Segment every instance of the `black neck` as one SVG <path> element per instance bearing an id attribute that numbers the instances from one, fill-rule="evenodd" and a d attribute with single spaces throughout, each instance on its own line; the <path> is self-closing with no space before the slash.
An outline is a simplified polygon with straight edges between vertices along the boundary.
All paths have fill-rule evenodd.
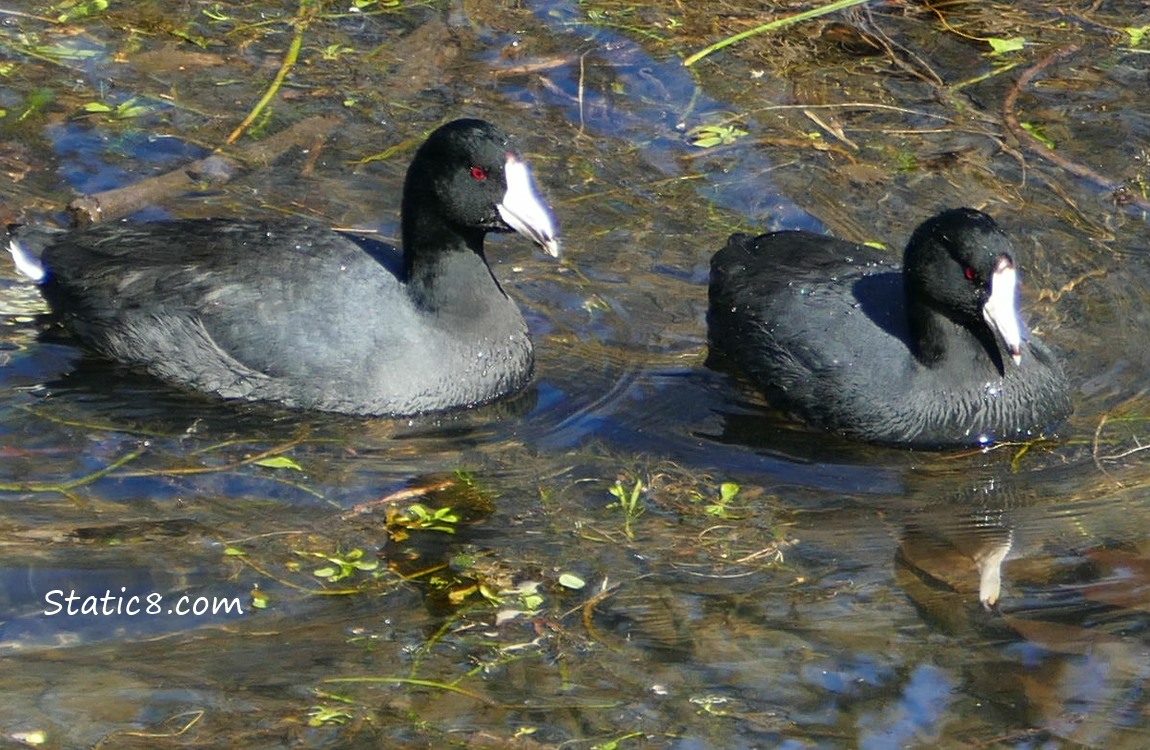
<path id="1" fill-rule="evenodd" d="M 484 231 L 454 226 L 425 210 L 417 209 L 404 213 L 402 232 L 404 268 L 404 281 L 413 300 L 420 308 L 442 314 L 456 313 L 462 316 L 482 316 L 492 303 L 491 286 L 499 290 L 499 300 L 505 296 L 486 262 L 484 252 Z"/>
<path id="2" fill-rule="evenodd" d="M 911 293 L 907 300 L 908 323 L 915 356 L 921 364 L 929 368 L 936 368 L 942 365 L 977 368 L 980 363 L 990 364 L 1001 374 L 1005 373 L 1003 357 L 995 335 L 983 321 L 957 321 L 932 307 Z"/>

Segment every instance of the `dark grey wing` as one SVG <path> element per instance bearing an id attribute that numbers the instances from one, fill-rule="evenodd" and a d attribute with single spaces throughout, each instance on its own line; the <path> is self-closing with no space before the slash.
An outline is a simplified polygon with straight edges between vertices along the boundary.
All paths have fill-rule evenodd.
<path id="1" fill-rule="evenodd" d="M 346 359 L 366 356 L 392 328 L 371 319 L 373 297 L 398 295 L 400 285 L 391 268 L 380 262 L 385 252 L 365 253 L 356 243 L 327 229 L 300 221 L 252 222 L 191 220 L 148 224 L 115 224 L 57 236 L 42 255 L 49 272 L 43 291 L 66 324 L 86 344 L 118 360 L 146 367 L 162 377 L 226 395 L 247 395 L 265 379 L 336 376 L 356 365 Z M 404 314 L 393 298 L 388 307 L 393 316 Z"/>
<path id="2" fill-rule="evenodd" d="M 857 374 L 896 368 L 907 359 L 908 348 L 901 275 L 889 253 L 807 232 L 779 232 L 754 238 L 736 234 L 713 260 L 708 318 L 710 342 L 777 405 L 823 427 L 836 428 L 853 420 L 869 420 L 864 413 L 874 398 L 857 398 L 855 392 L 874 384 L 858 380 Z M 906 376 L 902 371 L 891 373 L 892 382 Z M 875 336 L 877 327 L 886 334 Z"/>

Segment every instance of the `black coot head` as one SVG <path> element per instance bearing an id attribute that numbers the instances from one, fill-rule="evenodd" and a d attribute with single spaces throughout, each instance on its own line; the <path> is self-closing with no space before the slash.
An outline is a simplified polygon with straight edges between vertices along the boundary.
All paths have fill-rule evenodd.
<path id="1" fill-rule="evenodd" d="M 408 171 L 404 194 L 404 213 L 432 214 L 460 229 L 483 232 L 517 231 L 529 237 L 553 257 L 558 254 L 555 223 L 551 213 L 539 198 L 527 165 L 504 132 L 492 124 L 479 119 L 459 119 L 436 129 L 419 149 Z"/>
<path id="2" fill-rule="evenodd" d="M 923 306 L 927 307 L 970 329 L 987 329 L 999 339 L 1017 364 L 1020 355 L 1023 329 L 1018 308 L 1017 252 L 1010 240 L 991 217 L 975 209 L 961 208 L 943 212 L 921 224 L 909 240 L 904 257 L 908 314 L 913 328 Z"/>

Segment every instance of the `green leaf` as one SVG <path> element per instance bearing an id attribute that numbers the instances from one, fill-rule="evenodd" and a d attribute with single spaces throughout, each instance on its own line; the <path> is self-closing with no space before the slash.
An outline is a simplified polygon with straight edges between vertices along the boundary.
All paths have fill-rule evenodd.
<path id="1" fill-rule="evenodd" d="M 339 569 L 333 566 L 327 566 L 315 570 L 313 573 L 316 577 L 325 578 L 332 578 L 339 575 Z"/>
<path id="2" fill-rule="evenodd" d="M 145 105 L 141 105 L 135 104 L 137 99 L 133 98 L 116 107 L 115 116 L 122 119 L 127 119 L 140 116 L 150 112 L 151 108 Z"/>
<path id="3" fill-rule="evenodd" d="M 1139 27 L 1125 27 L 1124 29 L 1130 37 L 1130 43 L 1132 47 L 1136 47 L 1140 45 L 1150 31 L 1150 25 L 1147 25 Z"/>
<path id="4" fill-rule="evenodd" d="M 302 471 L 302 467 L 297 462 L 290 458 L 285 456 L 272 456 L 255 462 L 256 465 L 268 468 L 281 469 L 293 469 L 298 471 Z"/>
<path id="5" fill-rule="evenodd" d="M 985 40 L 991 46 L 993 55 L 998 55 L 1021 50 L 1025 47 L 1025 39 L 1020 37 L 1007 39 L 991 37 Z"/>
<path id="6" fill-rule="evenodd" d="M 457 523 L 460 521 L 460 517 L 451 507 L 443 507 L 436 510 L 433 516 L 434 520 L 449 523 Z"/>
<path id="7" fill-rule="evenodd" d="M 579 590 L 585 587 L 586 583 L 582 578 L 577 575 L 570 573 L 564 573 L 559 576 L 558 581 L 560 585 L 566 588 L 574 590 Z"/>
<path id="8" fill-rule="evenodd" d="M 459 571 L 463 571 L 475 566 L 477 562 L 477 558 L 473 555 L 465 553 L 460 553 L 453 556 L 450 560 L 450 565 L 452 569 Z"/>
<path id="9" fill-rule="evenodd" d="M 68 47 L 62 44 L 45 45 L 31 48 L 39 54 L 55 59 L 68 60 L 86 60 L 95 58 L 100 56 L 105 53 L 95 49 L 76 49 Z"/>
<path id="10" fill-rule="evenodd" d="M 246 556 L 246 552 L 241 549 L 233 547 L 227 547 L 223 553 L 227 556 Z"/>
<path id="11" fill-rule="evenodd" d="M 60 23 L 64 23 L 79 20 L 87 17 L 96 15 L 104 11 L 108 8 L 108 0 L 88 0 L 88 2 L 83 2 L 72 4 L 70 8 L 59 13 L 56 20 Z M 66 3 L 62 5 L 70 5 Z"/>
<path id="12" fill-rule="evenodd" d="M 1050 137 L 1046 135 L 1041 126 L 1027 122 L 1021 122 L 1021 127 L 1032 135 L 1050 150 L 1055 150 L 1055 142 Z"/>
<path id="13" fill-rule="evenodd" d="M 220 3 L 215 3 L 211 8 L 205 9 L 202 12 L 210 19 L 216 21 L 231 21 L 230 17 L 222 12 L 221 5 Z"/>
<path id="14" fill-rule="evenodd" d="M 725 125 L 705 125 L 691 129 L 687 135 L 692 145 L 701 148 L 708 148 L 718 145 L 725 145 L 733 143 L 739 138 L 748 135 L 747 131 L 735 126 Z"/>
<path id="15" fill-rule="evenodd" d="M 723 482 L 720 486 L 720 502 L 724 504 L 728 503 L 735 498 L 741 489 L 740 484 L 733 482 Z"/>
<path id="16" fill-rule="evenodd" d="M 309 727 L 322 727 L 326 725 L 342 725 L 354 718 L 354 714 L 344 709 L 321 706 L 314 706 L 309 711 L 307 723 Z"/>

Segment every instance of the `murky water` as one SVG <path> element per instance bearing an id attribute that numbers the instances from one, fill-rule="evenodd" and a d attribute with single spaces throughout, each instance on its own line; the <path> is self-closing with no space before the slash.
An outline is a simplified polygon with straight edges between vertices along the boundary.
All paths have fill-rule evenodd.
<path id="1" fill-rule="evenodd" d="M 1150 471 L 1146 462 L 1150 236 L 1144 211 L 1114 202 L 1114 187 L 1144 195 L 1150 134 L 1143 3 L 1114 1 L 1071 13 L 1032 3 L 957 8 L 944 17 L 900 2 L 837 17 L 863 36 L 820 21 L 749 40 L 685 69 L 680 60 L 704 44 L 767 19 L 760 7 L 481 2 L 331 10 L 307 27 L 302 54 L 259 132 L 272 133 L 313 114 L 340 114 L 346 121 L 325 143 L 227 183 L 150 208 L 140 217 L 298 213 L 397 235 L 397 194 L 412 143 L 445 118 L 485 116 L 517 134 L 561 220 L 567 249 L 562 264 L 532 253 L 521 239 L 493 238 L 488 254 L 507 290 L 523 305 L 538 349 L 537 380 L 525 393 L 482 410 L 408 420 L 355 420 L 217 403 L 118 370 L 41 331 L 39 296 L 6 265 L 0 271 L 0 550 L 0 733 L 6 743 L 61 747 L 231 746 L 548 748 L 1147 747 Z M 707 261 L 731 230 L 812 228 L 900 247 L 916 223 L 945 205 L 985 206 L 1016 238 L 1026 270 L 1024 295 L 1031 326 L 1064 357 L 1077 389 L 1075 413 L 1057 441 L 981 452 L 917 453 L 853 444 L 795 426 L 727 377 L 704 368 Z M 93 192 L 177 168 L 221 143 L 260 97 L 288 50 L 295 7 L 145 3 L 53 24 L 69 8 L 17 1 L 0 10 L 0 185 L 6 219 L 58 220 L 73 191 Z M 1011 134 L 1004 106 L 1055 146 L 1056 162 Z M 747 134 L 708 149 L 691 144 L 701 126 L 735 126 Z M 1083 46 L 1014 91 L 1019 76 L 1071 42 Z M 1025 38 L 1024 49 L 994 57 L 977 37 Z"/>

